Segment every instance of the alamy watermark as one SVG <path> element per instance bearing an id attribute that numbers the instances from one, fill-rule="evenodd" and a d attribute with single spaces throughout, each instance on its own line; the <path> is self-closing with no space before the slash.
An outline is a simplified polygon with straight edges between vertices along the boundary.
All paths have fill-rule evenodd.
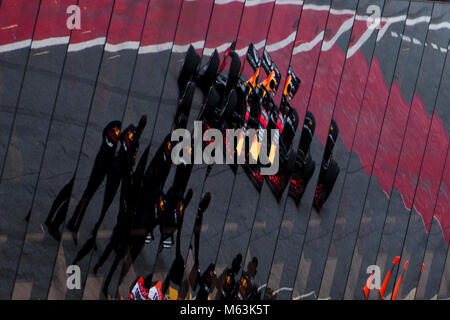
<path id="1" fill-rule="evenodd" d="M 70 5 L 69 7 L 68 5 L 66 12 L 68 14 L 72 14 L 67 18 L 66 22 L 66 25 L 69 30 L 77 29 L 81 29 L 81 11 L 79 6 L 75 5 Z"/>
<path id="2" fill-rule="evenodd" d="M 367 280 L 366 285 L 367 288 L 371 290 L 374 289 L 380 289 L 381 287 L 381 270 L 379 266 L 375 265 L 369 265 L 367 268 L 366 272 L 370 275 Z"/>
<path id="3" fill-rule="evenodd" d="M 370 15 L 367 20 L 367 25 L 368 29 L 380 29 L 381 19 L 381 8 L 377 5 L 369 5 L 367 8 L 366 13 Z"/>
<path id="4" fill-rule="evenodd" d="M 177 142 L 174 146 L 171 152 L 171 156 L 172 162 L 176 165 L 183 163 L 188 164 L 192 164 L 192 155 L 193 157 L 193 164 L 224 164 L 224 158 L 226 164 L 245 164 L 246 160 L 245 154 L 246 146 L 246 141 L 250 141 L 248 161 L 249 164 L 261 164 L 260 171 L 261 175 L 273 175 L 277 173 L 279 168 L 279 151 L 277 139 L 272 139 L 269 154 L 268 151 L 267 137 L 268 130 L 264 129 L 246 129 L 226 129 L 225 140 L 222 131 L 213 128 L 206 130 L 203 134 L 201 121 L 194 121 L 194 127 L 193 138 L 187 129 L 177 129 L 172 132 L 171 138 L 172 142 Z M 271 137 L 276 137 L 279 133 L 279 129 L 271 129 Z M 203 142 L 210 143 L 203 149 Z M 224 139 L 226 150 L 224 153 Z"/>
<path id="5" fill-rule="evenodd" d="M 79 266 L 77 265 L 71 265 L 67 267 L 66 272 L 68 275 L 66 282 L 66 287 L 70 290 L 77 289 L 81 289 L 81 270 Z"/>

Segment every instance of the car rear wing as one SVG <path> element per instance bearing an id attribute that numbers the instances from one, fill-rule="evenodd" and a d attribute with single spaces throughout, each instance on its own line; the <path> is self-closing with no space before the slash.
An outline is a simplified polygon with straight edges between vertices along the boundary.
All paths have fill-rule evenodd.
<path id="1" fill-rule="evenodd" d="M 274 79 L 275 77 L 276 84 L 274 90 L 274 92 L 276 92 L 278 88 L 279 84 L 281 80 L 281 74 L 279 70 L 274 62 L 270 56 L 269 52 L 265 49 L 263 53 L 262 64 L 263 68 L 268 76 L 273 71 L 275 74 Z"/>
<path id="2" fill-rule="evenodd" d="M 294 97 L 298 90 L 301 83 L 301 79 L 295 75 L 294 71 L 292 67 L 293 66 L 289 66 L 287 76 L 285 87 L 283 92 L 283 96 L 284 94 L 288 100 L 290 100 Z"/>
<path id="3" fill-rule="evenodd" d="M 260 58 L 257 50 L 254 46 L 253 43 L 250 43 L 247 53 L 247 60 L 251 66 L 254 73 L 261 65 L 261 58 Z"/>

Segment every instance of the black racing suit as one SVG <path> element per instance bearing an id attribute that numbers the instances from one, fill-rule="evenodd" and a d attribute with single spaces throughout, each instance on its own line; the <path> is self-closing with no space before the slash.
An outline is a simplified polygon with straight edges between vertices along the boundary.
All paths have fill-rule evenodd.
<path id="1" fill-rule="evenodd" d="M 121 125 L 121 121 L 111 121 L 104 129 L 102 135 L 102 143 L 99 151 L 96 157 L 92 171 L 86 188 L 76 208 L 74 213 L 67 226 L 69 230 L 77 232 L 79 228 L 86 211 L 88 205 L 90 201 L 107 174 L 107 173 L 111 166 L 114 158 L 116 147 L 119 137 Z M 71 182 L 62 189 L 56 198 L 53 204 L 47 219 L 46 224 L 58 230 L 60 226 L 64 221 L 67 213 L 69 199 L 70 199 L 74 178 L 72 178 Z M 58 210 L 63 205 L 65 206 L 65 210 Z M 58 211 L 53 221 L 52 220 L 57 209 Z"/>
<path id="2" fill-rule="evenodd" d="M 129 125 L 122 133 L 120 137 L 121 147 L 117 155 L 114 159 L 110 171 L 108 172 L 104 198 L 101 214 L 92 232 L 92 236 L 81 249 L 78 253 L 73 264 L 75 264 L 90 252 L 95 245 L 95 241 L 97 233 L 109 207 L 113 200 L 122 180 L 123 182 L 122 191 L 126 194 L 131 182 L 131 175 L 135 161 L 137 152 L 139 145 L 139 136 L 137 128 L 133 125 Z M 125 197 L 125 195 L 121 195 L 121 197 Z"/>
<path id="3" fill-rule="evenodd" d="M 138 164 L 135 172 L 131 175 L 131 179 L 123 179 L 122 183 L 120 205 L 119 213 L 117 217 L 117 222 L 109 242 L 102 255 L 94 268 L 94 274 L 101 267 L 108 257 L 112 250 L 115 250 L 116 256 L 109 272 L 105 280 L 104 288 L 105 296 L 107 293 L 108 287 L 114 272 L 118 265 L 125 255 L 129 240 L 133 221 L 138 201 L 146 163 L 148 158 L 149 148 L 147 148 L 144 152 Z"/>

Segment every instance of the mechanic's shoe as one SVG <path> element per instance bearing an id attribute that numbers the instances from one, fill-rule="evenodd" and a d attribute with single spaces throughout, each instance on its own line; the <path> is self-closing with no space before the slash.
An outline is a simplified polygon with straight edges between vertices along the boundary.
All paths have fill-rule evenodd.
<path id="1" fill-rule="evenodd" d="M 170 238 L 163 241 L 163 247 L 166 248 L 170 249 L 173 245 L 173 239 Z"/>
<path id="2" fill-rule="evenodd" d="M 149 233 L 146 238 L 145 241 L 146 244 L 148 244 L 154 241 L 154 238 L 152 234 L 150 233 Z"/>

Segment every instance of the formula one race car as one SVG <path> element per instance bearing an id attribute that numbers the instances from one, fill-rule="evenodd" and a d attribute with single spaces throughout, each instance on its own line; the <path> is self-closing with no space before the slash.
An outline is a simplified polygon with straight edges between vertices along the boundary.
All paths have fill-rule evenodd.
<path id="1" fill-rule="evenodd" d="M 268 135 L 265 138 L 264 135 L 268 133 L 265 130 L 269 129 L 270 121 L 275 121 L 272 125 L 273 129 L 276 125 L 276 120 L 274 120 L 277 116 L 279 108 L 274 103 L 273 98 L 277 91 L 282 76 L 266 49 L 263 54 L 263 58 L 260 60 L 263 68 L 268 76 L 262 83 L 257 84 L 253 91 L 253 98 L 250 102 L 249 118 L 252 118 L 253 122 L 257 122 L 257 125 L 252 127 L 257 130 L 257 135 L 251 142 L 248 153 L 246 153 L 244 168 L 249 177 L 259 192 L 261 190 L 263 182 L 263 177 L 260 172 L 260 164 L 258 161 L 261 149 L 267 154 L 267 150 L 261 148 L 268 148 L 268 144 L 263 143 L 264 139 L 268 140 Z M 257 56 L 256 49 L 253 56 Z"/>
<path id="2" fill-rule="evenodd" d="M 312 159 L 310 152 L 310 145 L 315 132 L 315 124 L 316 126 L 314 115 L 309 111 L 307 111 L 304 122 L 299 145 L 292 174 L 290 180 L 289 195 L 294 198 L 297 205 L 298 206 L 315 169 L 315 163 Z"/>
<path id="3" fill-rule="evenodd" d="M 205 101 L 203 105 L 198 118 L 203 121 L 203 130 L 214 128 L 221 130 L 224 133 L 226 129 L 233 128 L 236 126 L 234 114 L 237 103 L 237 97 L 236 86 L 240 77 L 241 63 L 240 59 L 232 45 L 225 54 L 224 59 L 218 71 L 218 75 L 209 90 Z M 223 71 L 227 63 L 228 58 L 231 58 L 231 62 L 227 75 Z"/>
<path id="4" fill-rule="evenodd" d="M 274 114 L 269 125 L 269 128 L 273 128 L 275 122 L 275 127 L 279 129 L 279 134 L 272 138 L 272 143 L 278 144 L 279 152 L 279 169 L 278 173 L 274 175 L 266 176 L 269 186 L 277 199 L 279 201 L 283 192 L 288 184 L 291 175 L 294 169 L 294 163 L 296 155 L 296 150 L 292 146 L 293 141 L 298 125 L 298 115 L 295 109 L 291 106 L 289 102 L 295 95 L 300 85 L 301 81 L 295 74 L 291 66 L 289 67 L 286 82 L 284 89 L 278 114 Z M 273 156 L 272 154 L 268 157 L 273 161 Z"/>
<path id="5" fill-rule="evenodd" d="M 272 60 L 266 49 L 264 51 L 262 60 L 258 58 L 258 52 L 253 49 L 250 56 L 256 61 L 260 61 L 260 64 L 268 76 L 263 82 L 256 84 L 252 91 L 252 97 L 249 101 L 245 117 L 252 120 L 248 122 L 248 128 L 252 128 L 257 130 L 257 134 L 250 142 L 250 146 L 248 150 L 245 154 L 246 163 L 244 165 L 244 169 L 259 192 L 261 190 L 264 179 L 260 172 L 260 151 L 264 150 L 266 155 L 268 151 L 261 148 L 267 149 L 270 143 L 265 143 L 270 135 L 267 134 L 266 130 L 269 129 L 270 122 L 278 112 L 278 108 L 275 104 L 273 100 L 281 80 L 281 76 L 280 72 L 275 64 Z M 271 128 L 275 128 L 274 123 Z M 260 72 L 256 72 L 260 75 Z"/>
<path id="6" fill-rule="evenodd" d="M 320 210 L 328 198 L 333 188 L 338 176 L 340 169 L 336 161 L 332 159 L 333 151 L 338 136 L 339 130 L 337 124 L 334 119 L 332 119 L 328 135 L 323 158 L 319 175 L 318 181 L 315 192 L 313 206 L 317 211 L 321 211 Z"/>

